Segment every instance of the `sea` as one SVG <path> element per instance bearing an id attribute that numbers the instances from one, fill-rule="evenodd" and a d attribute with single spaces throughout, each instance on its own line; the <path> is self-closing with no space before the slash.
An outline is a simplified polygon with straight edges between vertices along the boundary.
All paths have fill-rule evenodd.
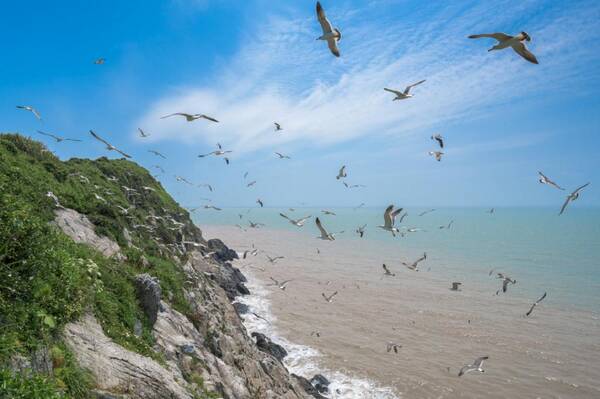
<path id="1" fill-rule="evenodd" d="M 192 216 L 207 238 L 219 238 L 236 251 L 258 248 L 260 253 L 235 262 L 248 278 L 251 295 L 237 299 L 251 307 L 253 313 L 242 316 L 248 332 L 261 331 L 290 352 L 284 360 L 290 371 L 310 379 L 317 372 L 331 381 L 327 398 L 600 398 L 600 208 L 573 207 L 560 216 L 555 208 L 408 208 L 396 237 L 381 228 L 384 207 L 330 208 L 277 207 L 197 210 Z M 458 377 L 459 368 L 481 356 L 490 356 L 484 364 L 485 373 L 474 372 Z M 321 241 L 313 218 L 318 216 L 327 230 L 336 233 L 336 241 Z M 293 225 L 279 214 L 295 219 L 311 216 L 302 228 Z M 498 272 L 515 280 L 504 293 Z M 546 292 L 546 297 L 529 316 L 524 316 L 532 304 Z M 427 254 L 415 272 L 404 266 Z M 284 291 L 271 284 L 273 280 L 291 280 Z M 398 352 L 386 350 L 389 342 L 399 345 Z M 450 290 L 452 282 L 461 282 L 459 291 Z M 322 297 L 338 292 L 330 304 Z M 362 239 L 355 230 L 366 225 Z M 394 276 L 383 274 L 384 262 Z M 266 257 L 284 257 L 272 263 Z M 257 228 L 250 227 L 250 222 L 259 224 Z"/>

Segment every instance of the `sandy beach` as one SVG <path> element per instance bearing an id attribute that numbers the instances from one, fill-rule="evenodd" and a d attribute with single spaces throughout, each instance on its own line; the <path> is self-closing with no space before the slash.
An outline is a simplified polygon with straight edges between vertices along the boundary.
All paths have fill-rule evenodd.
<path id="1" fill-rule="evenodd" d="M 413 260 L 414 254 L 385 243 L 365 240 L 338 240 L 328 243 L 293 231 L 250 229 L 245 232 L 235 227 L 219 226 L 203 226 L 205 237 L 222 237 L 226 244 L 239 251 L 256 246 L 262 253 L 235 264 L 250 278 L 249 286 L 260 292 L 269 309 L 253 309 L 272 322 L 268 327 L 287 342 L 316 350 L 318 355 L 291 359 L 293 371 L 313 371 L 316 364 L 328 378 L 339 372 L 371 381 L 376 386 L 389 389 L 396 397 L 417 398 L 588 398 L 600 396 L 600 328 L 599 314 L 585 310 L 563 309 L 548 300 L 540 305 L 529 318 L 523 317 L 534 299 L 510 289 L 506 294 L 494 295 L 501 282 L 491 277 L 487 280 L 464 278 L 461 292 L 450 291 L 451 282 L 436 275 L 436 268 L 442 267 L 440 260 L 429 259 L 421 265 L 418 273 L 401 266 L 401 260 Z M 471 373 L 459 378 L 457 374 L 462 366 L 485 354 L 490 357 L 483 374 Z M 346 386 L 335 397 L 393 397 L 354 391 Z M 269 285 L 271 277 L 280 280 L 293 279 L 284 291 Z M 398 353 L 386 353 L 386 344 L 389 340 L 402 345 Z M 323 299 L 322 293 L 329 295 L 337 290 L 338 294 L 330 304 Z M 386 263 L 395 276 L 383 276 L 382 262 Z M 273 264 L 264 255 L 285 256 Z M 249 320 L 249 331 L 254 326 Z"/>

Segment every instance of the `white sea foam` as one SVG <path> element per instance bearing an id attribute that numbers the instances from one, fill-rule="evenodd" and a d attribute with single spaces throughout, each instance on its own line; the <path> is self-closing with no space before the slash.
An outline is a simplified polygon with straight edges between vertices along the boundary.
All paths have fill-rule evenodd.
<path id="1" fill-rule="evenodd" d="M 365 378 L 361 378 L 338 370 L 328 370 L 318 365 L 322 355 L 319 351 L 306 345 L 302 345 L 291 342 L 279 333 L 276 326 L 276 318 L 271 311 L 271 304 L 269 298 L 270 292 L 250 273 L 246 270 L 244 274 L 248 278 L 247 286 L 252 294 L 236 298 L 237 302 L 247 305 L 251 313 L 244 314 L 242 318 L 248 333 L 257 332 L 264 334 L 276 343 L 282 345 L 289 354 L 284 358 L 284 363 L 290 372 L 309 379 L 316 374 L 323 374 L 330 382 L 329 388 L 330 392 L 329 397 L 339 399 L 392 399 L 399 398 L 391 388 L 380 386 L 375 382 Z M 254 313 L 261 317 L 256 317 Z"/>

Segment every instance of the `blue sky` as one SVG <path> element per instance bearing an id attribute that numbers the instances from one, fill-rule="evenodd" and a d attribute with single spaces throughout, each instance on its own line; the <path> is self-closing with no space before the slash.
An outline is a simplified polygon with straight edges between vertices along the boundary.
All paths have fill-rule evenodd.
<path id="1" fill-rule="evenodd" d="M 167 1 L 44 2 L 38 1 L 7 3 L 0 18 L 0 108 L 1 132 L 19 132 L 42 140 L 62 158 L 113 156 L 86 134 L 90 128 L 134 156 L 134 160 L 147 167 L 158 164 L 167 171 L 158 178 L 183 205 L 199 204 L 207 196 L 220 206 L 253 206 L 259 197 L 268 205 L 300 205 L 355 206 L 363 202 L 368 205 L 479 206 L 537 205 L 560 207 L 565 194 L 536 182 L 539 169 L 568 189 L 592 181 L 575 206 L 600 206 L 600 157 L 596 154 L 600 147 L 600 3 L 592 1 L 497 1 L 493 2 L 351 1 L 322 1 L 329 18 L 342 31 L 341 58 L 332 57 L 324 43 L 314 39 L 321 34 L 312 1 L 171 0 Z M 487 53 L 494 41 L 467 39 L 468 34 L 499 31 L 512 34 L 525 29 L 534 39 L 528 45 L 541 65 L 528 64 L 510 50 Z M 383 87 L 401 88 L 425 78 L 410 100 L 393 102 Z M 175 118 L 159 119 L 170 112 L 206 113 L 222 121 L 218 125 L 201 120 L 191 123 Z M 438 164 L 427 153 L 436 147 L 430 136 L 440 132 L 446 139 L 445 157 Z M 214 149 L 217 142 L 233 151 L 229 167 L 219 158 L 196 158 Z M 56 144 L 35 133 L 38 129 L 70 137 L 83 138 L 86 142 Z M 350 190 L 334 179 L 341 164 L 348 165 L 348 183 L 368 186 Z M 209 183 L 216 188 L 214 193 L 174 181 L 177 174 L 195 183 Z M 32 105 L 42 113 L 43 123 L 14 107 L 21 104 Z M 137 138 L 137 126 L 152 134 L 148 139 Z M 158 149 L 169 158 L 164 161 L 147 152 Z M 275 150 L 291 156 L 291 160 L 277 160 Z M 279 121 L 285 130 L 275 134 L 272 122 Z M 92 64 L 97 57 L 106 57 L 105 65 Z M 245 184 L 254 179 L 258 184 L 248 189 Z"/>

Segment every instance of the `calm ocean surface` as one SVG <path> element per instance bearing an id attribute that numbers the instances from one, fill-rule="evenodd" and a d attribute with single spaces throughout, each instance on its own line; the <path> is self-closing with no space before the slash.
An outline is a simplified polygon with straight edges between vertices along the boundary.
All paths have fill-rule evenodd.
<path id="1" fill-rule="evenodd" d="M 428 264 L 423 269 L 430 268 L 441 277 L 476 283 L 489 278 L 488 273 L 491 269 L 504 272 L 518 281 L 511 291 L 516 296 L 535 297 L 546 290 L 553 302 L 562 306 L 583 308 L 594 311 L 600 311 L 600 208 L 580 208 L 574 207 L 559 217 L 555 208 L 497 208 L 492 215 L 482 208 L 440 208 L 423 216 L 417 216 L 430 208 L 408 208 L 408 215 L 400 226 L 420 229 L 420 231 L 393 238 L 391 234 L 375 227 L 383 223 L 383 208 L 296 208 L 293 212 L 286 208 L 231 208 L 220 211 L 199 209 L 192 216 L 197 225 L 240 225 L 247 229 L 249 221 L 265 224 L 267 229 L 285 229 L 316 237 L 319 233 L 312 219 L 299 229 L 278 215 L 280 211 L 295 219 L 310 215 L 320 217 L 326 229 L 331 232 L 345 231 L 336 238 L 344 241 L 353 240 L 358 247 L 366 240 L 377 242 L 381 249 L 381 259 L 373 262 L 397 264 L 418 258 L 423 252 L 427 252 Z M 357 226 L 367 224 L 365 237 L 361 240 L 355 232 Z M 322 209 L 334 211 L 336 216 L 323 215 Z M 453 221 L 450 229 L 439 229 Z M 315 239 L 315 248 L 323 243 Z"/>

